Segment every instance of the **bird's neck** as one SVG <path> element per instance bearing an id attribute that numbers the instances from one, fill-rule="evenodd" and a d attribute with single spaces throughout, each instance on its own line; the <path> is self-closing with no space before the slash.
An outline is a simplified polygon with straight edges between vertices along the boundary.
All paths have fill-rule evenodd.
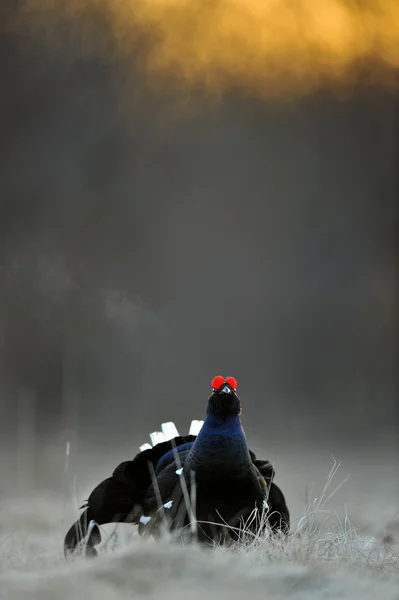
<path id="1" fill-rule="evenodd" d="M 239 474 L 252 463 L 247 444 L 245 435 L 238 415 L 223 417 L 211 413 L 207 415 L 203 425 L 194 443 L 187 460 L 187 466 L 198 473 L 202 472 L 207 473 L 211 473 L 214 475 L 235 472 Z"/>

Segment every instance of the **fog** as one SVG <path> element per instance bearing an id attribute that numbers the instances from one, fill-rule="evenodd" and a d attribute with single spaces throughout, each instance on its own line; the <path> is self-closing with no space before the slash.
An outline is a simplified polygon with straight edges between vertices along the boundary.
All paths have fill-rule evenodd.
<path id="1" fill-rule="evenodd" d="M 266 456 L 269 448 L 285 448 L 285 456 L 327 448 L 332 455 L 344 447 L 362 455 L 363 449 L 396 459 L 397 407 L 396 349 L 397 309 L 397 90 L 356 81 L 342 94 L 319 86 L 309 95 L 269 100 L 236 88 L 226 89 L 222 98 L 202 97 L 200 88 L 182 89 L 166 80 L 156 86 L 140 67 L 140 44 L 125 57 L 86 50 L 70 21 L 47 22 L 58 42 L 39 29 L 10 26 L 19 4 L 9 2 L 7 18 L 2 20 L 0 78 L 0 275 L 1 431 L 3 472 L 38 486 L 62 469 L 66 441 L 71 439 L 77 470 L 84 455 L 94 465 L 97 457 L 128 450 L 128 459 L 163 420 L 173 420 L 183 433 L 192 419 L 203 417 L 213 375 L 232 375 L 237 378 L 246 434 Z M 100 19 L 96 25 L 107 39 L 107 22 Z"/>

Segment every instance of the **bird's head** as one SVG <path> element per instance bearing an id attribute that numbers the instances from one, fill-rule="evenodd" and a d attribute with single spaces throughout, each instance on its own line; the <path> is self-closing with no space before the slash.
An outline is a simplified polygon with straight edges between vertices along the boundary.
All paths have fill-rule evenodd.
<path id="1" fill-rule="evenodd" d="M 211 381 L 212 393 L 208 402 L 207 414 L 213 414 L 218 416 L 225 417 L 237 415 L 241 415 L 241 404 L 236 392 L 237 383 L 234 377 L 215 376 Z"/>

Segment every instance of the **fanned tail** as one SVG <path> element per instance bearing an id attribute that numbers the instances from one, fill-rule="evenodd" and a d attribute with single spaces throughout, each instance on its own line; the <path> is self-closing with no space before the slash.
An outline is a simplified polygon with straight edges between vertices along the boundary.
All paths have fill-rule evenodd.
<path id="1" fill-rule="evenodd" d="M 167 422 L 161 424 L 161 431 L 155 431 L 150 433 L 149 436 L 152 444 L 146 443 L 139 447 L 140 452 L 151 449 L 158 444 L 171 440 L 180 435 L 174 423 L 172 422 Z M 188 435 L 192 435 L 197 436 L 203 425 L 204 421 L 202 420 L 192 420 L 190 426 Z"/>

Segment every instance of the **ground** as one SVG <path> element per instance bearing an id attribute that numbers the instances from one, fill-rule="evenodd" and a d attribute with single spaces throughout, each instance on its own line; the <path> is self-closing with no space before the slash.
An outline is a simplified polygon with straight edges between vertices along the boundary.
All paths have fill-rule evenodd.
<path id="1" fill-rule="evenodd" d="M 29 598 L 44 600 L 51 599 L 117 600 L 148 598 L 222 599 L 236 600 L 248 597 L 252 600 L 273 598 L 298 600 L 303 599 L 397 600 L 399 591 L 398 513 L 394 497 L 389 497 L 381 509 L 382 493 L 389 495 L 390 487 L 382 484 L 391 474 L 385 471 L 374 477 L 374 484 L 365 502 L 363 485 L 367 485 L 367 476 L 352 455 L 351 467 L 357 467 L 360 475 L 355 486 L 344 480 L 346 476 L 345 467 L 337 465 L 329 482 L 328 470 L 325 474 L 326 489 L 310 490 L 307 506 L 292 498 L 293 512 L 292 535 L 286 540 L 258 539 L 231 549 L 202 550 L 196 547 L 182 547 L 167 540 L 160 543 L 140 539 L 130 526 L 104 526 L 104 539 L 98 559 L 65 561 L 62 551 L 63 536 L 76 513 L 76 504 L 85 498 L 44 493 L 28 499 L 2 497 L 0 517 L 0 598 L 18 600 Z M 295 468 L 288 479 L 288 467 L 284 457 L 279 469 L 283 471 L 280 481 L 291 499 L 305 473 Z M 326 465 L 319 455 L 319 472 Z M 349 507 L 358 514 L 353 516 L 346 513 Z M 329 499 L 330 494 L 342 483 L 342 487 Z M 309 487 L 319 474 L 314 478 L 309 477 Z M 310 454 L 306 466 L 312 466 Z"/>

